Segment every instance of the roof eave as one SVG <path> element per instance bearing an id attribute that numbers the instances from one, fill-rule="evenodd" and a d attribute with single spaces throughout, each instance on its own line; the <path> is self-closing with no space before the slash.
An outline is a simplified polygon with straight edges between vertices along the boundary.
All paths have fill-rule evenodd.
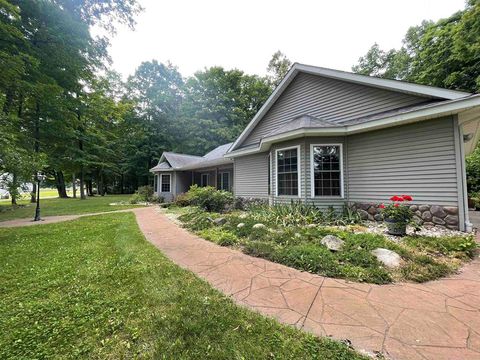
<path id="1" fill-rule="evenodd" d="M 463 98 L 473 94 L 423 85 L 414 84 L 396 80 L 385 79 L 362 75 L 335 70 L 295 63 L 283 79 L 244 130 L 229 149 L 227 155 L 232 153 L 242 143 L 255 127 L 260 120 L 273 105 L 287 87 L 293 80 L 298 73 L 303 72 L 365 85 L 427 97 L 451 100 Z"/>
<path id="2" fill-rule="evenodd" d="M 364 123 L 331 128 L 304 128 L 269 137 L 265 137 L 256 148 L 252 148 L 235 150 L 225 155 L 225 157 L 233 158 L 261 152 L 268 150 L 272 143 L 296 138 L 306 136 L 319 136 L 350 135 L 370 131 L 417 122 L 450 115 L 476 107 L 480 107 L 480 94 L 469 97 L 437 104 L 421 109 L 414 110 L 402 114 L 394 115 Z"/>

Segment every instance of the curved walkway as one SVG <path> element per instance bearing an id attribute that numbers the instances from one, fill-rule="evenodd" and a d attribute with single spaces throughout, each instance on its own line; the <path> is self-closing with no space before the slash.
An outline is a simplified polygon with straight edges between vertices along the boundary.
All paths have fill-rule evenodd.
<path id="1" fill-rule="evenodd" d="M 146 238 L 180 266 L 194 272 L 218 289 L 233 298 L 237 303 L 256 310 L 263 314 L 275 317 L 280 321 L 306 330 L 320 336 L 329 336 L 341 340 L 349 340 L 356 349 L 371 354 L 379 352 L 392 359 L 463 359 L 480 359 L 480 259 L 476 259 L 462 270 L 461 274 L 442 280 L 422 284 L 368 285 L 322 277 L 249 256 L 237 251 L 216 245 L 191 234 L 178 226 L 154 208 L 134 209 L 138 223 Z"/>

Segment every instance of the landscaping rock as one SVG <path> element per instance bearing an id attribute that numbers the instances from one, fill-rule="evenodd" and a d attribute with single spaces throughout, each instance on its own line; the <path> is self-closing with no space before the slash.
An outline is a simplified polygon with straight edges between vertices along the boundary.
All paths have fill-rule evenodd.
<path id="1" fill-rule="evenodd" d="M 305 227 L 310 228 L 316 228 L 317 226 L 317 224 L 309 224 Z"/>
<path id="2" fill-rule="evenodd" d="M 447 225 L 456 226 L 458 226 L 459 220 L 458 216 L 454 215 L 447 215 L 444 219 Z"/>
<path id="3" fill-rule="evenodd" d="M 416 224 L 421 225 L 423 222 L 423 220 L 419 217 L 416 215 L 414 215 L 412 219 Z"/>
<path id="4" fill-rule="evenodd" d="M 245 223 L 239 223 L 237 226 L 237 228 L 243 228 L 245 225 Z"/>
<path id="5" fill-rule="evenodd" d="M 389 268 L 395 268 L 400 266 L 401 264 L 401 259 L 400 255 L 393 251 L 386 249 L 382 248 L 378 248 L 376 249 L 371 251 L 372 255 L 374 255 L 377 259 L 380 262 L 384 265 Z"/>
<path id="6" fill-rule="evenodd" d="M 446 213 L 442 207 L 437 205 L 432 205 L 430 211 L 431 212 L 433 216 L 439 218 L 443 219 L 447 214 Z"/>
<path id="7" fill-rule="evenodd" d="M 440 218 L 436 216 L 433 216 L 432 221 L 434 224 L 439 225 L 445 225 L 446 223 L 445 221 Z"/>
<path id="8" fill-rule="evenodd" d="M 219 226 L 223 225 L 228 221 L 225 218 L 221 217 L 219 218 L 218 218 L 214 220 L 213 221 L 215 225 Z"/>
<path id="9" fill-rule="evenodd" d="M 458 207 L 445 207 L 443 208 L 445 212 L 451 215 L 457 215 L 458 213 Z"/>
<path id="10" fill-rule="evenodd" d="M 377 221 L 383 221 L 383 216 L 381 214 L 377 214 L 375 215 L 374 216 L 374 220 Z"/>
<path id="11" fill-rule="evenodd" d="M 371 206 L 369 207 L 367 212 L 372 215 L 378 214 L 376 213 L 378 212 L 376 207 L 375 206 Z"/>
<path id="12" fill-rule="evenodd" d="M 360 203 L 356 204 L 359 209 L 367 211 L 366 210 L 372 205 L 364 203 L 363 203 Z"/>
<path id="13" fill-rule="evenodd" d="M 370 214 L 366 211 L 362 209 L 358 209 L 360 210 L 357 210 L 359 215 L 362 220 L 368 220 L 368 215 Z"/>
<path id="14" fill-rule="evenodd" d="M 431 208 L 427 205 L 420 205 L 418 208 L 419 211 L 423 213 L 423 212 L 431 210 L 429 209 Z"/>
<path id="15" fill-rule="evenodd" d="M 344 241 L 332 235 L 327 235 L 321 240 L 321 244 L 327 247 L 329 250 L 334 251 L 338 251 L 342 249 L 344 242 Z"/>
<path id="16" fill-rule="evenodd" d="M 254 227 L 251 228 L 256 229 L 263 229 L 267 227 L 265 225 L 261 223 L 258 223 L 252 226 Z"/>
<path id="17" fill-rule="evenodd" d="M 431 222 L 432 220 L 432 215 L 430 211 L 425 211 L 422 215 L 422 217 L 421 215 L 423 221 L 427 222 Z"/>
<path id="18" fill-rule="evenodd" d="M 412 212 L 416 212 L 418 210 L 418 206 L 416 205 L 412 205 L 411 204 L 410 209 Z"/>

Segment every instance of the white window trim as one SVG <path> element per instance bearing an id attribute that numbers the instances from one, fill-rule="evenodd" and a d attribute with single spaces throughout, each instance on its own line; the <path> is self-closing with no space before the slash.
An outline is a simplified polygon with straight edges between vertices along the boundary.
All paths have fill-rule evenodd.
<path id="1" fill-rule="evenodd" d="M 220 180 L 220 190 L 230 191 L 228 188 L 227 190 L 223 189 L 223 175 L 227 173 L 229 189 L 231 186 L 230 179 L 230 172 L 228 171 L 222 171 L 224 172 L 219 172 Z"/>
<path id="2" fill-rule="evenodd" d="M 172 178 L 171 174 L 160 174 L 159 181 L 159 185 L 160 185 L 159 189 L 159 193 L 172 193 Z M 163 180 L 163 176 L 168 176 L 169 178 L 169 184 L 170 190 L 171 191 L 167 192 L 162 191 Z"/>
<path id="3" fill-rule="evenodd" d="M 297 146 L 293 146 L 277 149 L 275 151 L 275 174 L 274 178 L 275 184 L 275 196 L 278 197 L 282 197 L 289 198 L 296 197 L 301 198 L 301 189 L 302 191 L 301 182 L 301 154 L 300 149 L 301 149 L 300 145 L 295 145 Z M 278 192 L 278 152 L 287 150 L 291 150 L 292 149 L 296 149 L 297 151 L 297 165 L 298 187 L 298 196 L 292 195 L 279 195 Z"/>
<path id="4" fill-rule="evenodd" d="M 209 184 L 210 178 L 210 174 L 208 173 L 201 173 L 200 178 L 200 183 L 201 187 L 205 187 L 210 186 Z M 203 185 L 203 176 L 206 175 L 207 177 L 207 184 L 205 185 Z"/>
<path id="5" fill-rule="evenodd" d="M 343 143 L 329 143 L 327 144 L 310 144 L 310 169 L 311 191 L 311 198 L 318 199 L 344 199 L 344 177 L 343 154 Z M 340 150 L 340 192 L 341 190 L 340 196 L 315 196 L 314 169 L 314 157 L 313 159 L 314 153 L 313 148 L 317 146 L 339 146 Z"/>

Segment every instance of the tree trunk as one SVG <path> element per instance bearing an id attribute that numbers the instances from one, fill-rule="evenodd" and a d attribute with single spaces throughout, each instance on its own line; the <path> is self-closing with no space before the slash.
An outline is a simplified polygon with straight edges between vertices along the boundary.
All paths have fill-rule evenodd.
<path id="1" fill-rule="evenodd" d="M 124 175 L 122 172 L 121 176 L 120 187 L 120 193 L 123 194 L 124 194 Z"/>
<path id="2" fill-rule="evenodd" d="M 76 198 L 77 196 L 76 180 L 76 176 L 74 172 L 72 175 L 72 186 L 73 198 Z"/>
<path id="3" fill-rule="evenodd" d="M 14 172 L 12 175 L 12 185 L 10 189 L 11 200 L 11 204 L 13 205 L 17 205 L 17 195 L 18 187 L 17 180 L 17 176 Z"/>
<path id="4" fill-rule="evenodd" d="M 86 181 L 87 189 L 87 195 L 91 197 L 95 196 L 94 195 L 93 190 L 93 180 L 91 179 Z"/>
<path id="5" fill-rule="evenodd" d="M 60 198 L 68 198 L 68 196 L 66 190 L 65 181 L 64 176 L 62 171 L 55 171 L 54 173 L 55 175 L 57 191 Z"/>
<path id="6" fill-rule="evenodd" d="M 105 192 L 104 177 L 103 171 L 100 170 L 99 190 L 99 194 L 102 196 L 104 196 L 106 191 Z"/>
<path id="7" fill-rule="evenodd" d="M 82 164 L 80 174 L 80 199 L 84 200 L 85 198 L 86 200 L 85 189 L 84 173 L 84 169 Z"/>
<path id="8" fill-rule="evenodd" d="M 36 182 L 32 182 L 32 190 L 30 194 L 31 195 L 30 202 L 31 203 L 36 203 L 36 192 L 37 186 Z"/>

